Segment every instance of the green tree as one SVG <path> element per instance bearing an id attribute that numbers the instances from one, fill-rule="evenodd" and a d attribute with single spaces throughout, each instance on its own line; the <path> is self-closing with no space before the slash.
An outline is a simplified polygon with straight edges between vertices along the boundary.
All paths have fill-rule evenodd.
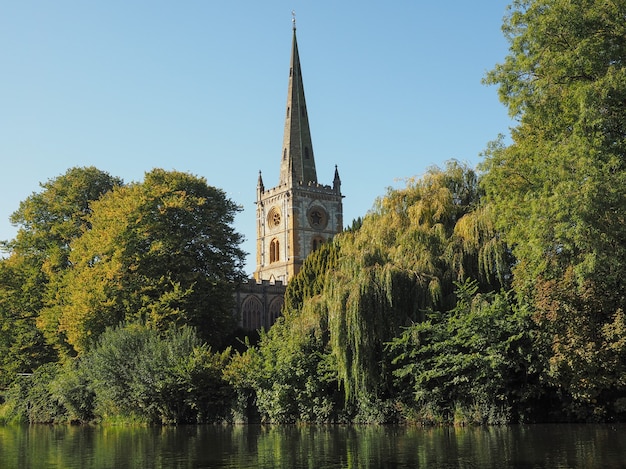
<path id="1" fill-rule="evenodd" d="M 43 190 L 28 197 L 10 217 L 11 223 L 19 227 L 16 238 L 9 242 L 4 243 L 9 252 L 28 258 L 33 257 L 47 274 L 68 267 L 69 246 L 72 241 L 80 236 L 91 227 L 87 219 L 91 212 L 91 204 L 105 193 L 122 184 L 123 181 L 93 167 L 75 168 L 70 169 L 64 174 L 41 184 Z"/>
<path id="2" fill-rule="evenodd" d="M 64 276 L 58 302 L 46 312 L 48 321 L 76 352 L 86 351 L 106 328 L 124 322 L 142 322 L 158 330 L 166 330 L 173 324 L 194 326 L 202 338 L 215 346 L 220 346 L 224 338 L 235 327 L 232 312 L 233 293 L 236 283 L 242 277 L 243 253 L 239 246 L 242 237 L 231 228 L 234 216 L 239 209 L 221 190 L 207 185 L 205 180 L 185 173 L 156 169 L 146 174 L 144 182 L 117 188 L 92 205 L 92 214 L 87 218 L 92 228 L 72 244 L 69 260 L 73 266 Z"/>
<path id="3" fill-rule="evenodd" d="M 340 253 L 340 243 L 329 242 L 324 244 L 318 249 L 310 254 L 305 260 L 301 269 L 297 275 L 288 283 L 285 294 L 285 306 L 283 312 L 285 316 L 298 313 L 304 305 L 306 301 L 322 293 L 327 276 L 336 268 Z"/>
<path id="4" fill-rule="evenodd" d="M 163 334 L 139 324 L 109 328 L 100 337 L 97 345 L 81 358 L 81 371 L 89 377 L 95 396 L 95 413 L 106 420 L 115 417 L 134 418 L 152 423 L 201 423 L 218 422 L 228 419 L 233 391 L 222 378 L 222 371 L 229 360 L 230 350 L 215 354 L 200 340 L 193 329 L 188 327 L 172 328 Z"/>
<path id="5" fill-rule="evenodd" d="M 514 271 L 514 284 L 520 300 L 535 309 L 537 322 L 542 325 L 550 382 L 561 391 L 570 411 L 578 418 L 605 418 L 608 414 L 619 411 L 621 401 L 626 395 L 626 365 L 621 364 L 611 373 L 602 377 L 600 386 L 589 386 L 584 383 L 598 382 L 598 366 L 603 370 L 606 351 L 620 348 L 624 339 L 613 333 L 609 339 L 602 331 L 620 331 L 626 296 L 626 284 L 622 273 L 626 255 L 626 130 L 626 3 L 622 0 L 518 0 L 513 2 L 503 28 L 510 44 L 510 54 L 486 76 L 486 83 L 498 85 L 501 99 L 518 123 L 512 132 L 512 143 L 506 147 L 500 142 L 489 147 L 484 164 L 484 186 L 494 211 L 498 229 L 504 234 L 518 261 Z"/>
<path id="6" fill-rule="evenodd" d="M 14 379 L 6 395 L 6 401 L 2 408 L 2 413 L 5 419 L 11 422 L 30 423 L 65 423 L 69 422 L 67 411 L 57 395 L 52 390 L 54 381 L 58 375 L 61 368 L 61 364 L 53 362 L 44 364 L 37 368 L 34 373 L 20 376 Z"/>
<path id="7" fill-rule="evenodd" d="M 335 423 L 342 420 L 343 398 L 339 384 L 335 365 L 322 330 L 317 316 L 320 312 L 319 304 L 316 310 L 315 302 L 309 302 L 300 315 L 284 321 L 280 320 L 266 333 L 261 333 L 261 339 L 257 347 L 247 350 L 243 355 L 234 358 L 226 373 L 230 381 L 242 396 L 253 397 L 261 422 L 285 424 L 298 422 L 313 423 Z"/>
<path id="8" fill-rule="evenodd" d="M 56 355 L 53 349 L 49 347 L 41 331 L 37 329 L 36 324 L 37 313 L 40 306 L 40 299 L 35 295 L 30 293 L 41 287 L 42 279 L 42 274 L 37 266 L 29 265 L 28 261 L 13 255 L 12 257 L 0 260 L 0 387 L 5 386 L 13 380 L 18 373 L 30 373 L 42 364 L 56 359 Z"/>
<path id="9" fill-rule="evenodd" d="M 263 419 L 280 422 L 305 421 L 345 421 L 390 422 L 399 418 L 394 402 L 398 391 L 392 373 L 394 368 L 386 344 L 402 332 L 403 327 L 423 319 L 429 311 L 446 311 L 455 305 L 454 283 L 474 276 L 481 291 L 499 290 L 508 274 L 509 254 L 495 230 L 490 210 L 482 206 L 477 176 L 471 169 L 452 160 L 444 169 L 433 168 L 422 178 L 409 181 L 405 189 L 390 190 L 357 227 L 340 235 L 307 258 L 301 271 L 288 285 L 285 301 L 284 316 L 261 340 L 258 346 L 233 360 L 229 374 L 238 389 L 252 389 Z"/>
<path id="10" fill-rule="evenodd" d="M 94 168 L 72 168 L 64 174 L 41 185 L 42 191 L 31 195 L 21 203 L 18 210 L 11 215 L 11 222 L 18 226 L 16 239 L 2 243 L 10 257 L 0 260 L 0 360 L 0 382 L 5 383 L 12 380 L 17 372 L 30 373 L 41 364 L 55 359 L 56 353 L 48 344 L 37 325 L 45 305 L 55 299 L 60 274 L 69 267 L 68 256 L 71 241 L 81 236 L 90 227 L 86 219 L 90 212 L 92 202 L 122 182 Z"/>
<path id="11" fill-rule="evenodd" d="M 527 312 L 518 309 L 506 293 L 477 293 L 477 282 L 468 280 L 457 289 L 458 302 L 453 310 L 443 313 L 431 313 L 426 321 L 411 325 L 388 344 L 394 368 L 395 384 L 405 404 L 416 413 L 412 416 L 427 423 L 440 422 L 462 424 L 494 424 L 537 419 L 537 407 L 542 396 L 539 384 L 538 360 L 533 349 L 536 328 Z"/>
<path id="12" fill-rule="evenodd" d="M 362 227 L 356 232 L 339 238 L 341 248 L 337 267 L 326 283 L 323 295 L 327 302 L 331 346 L 337 361 L 340 378 L 344 384 L 348 398 L 358 400 L 388 396 L 392 388 L 389 361 L 384 352 L 384 344 L 398 334 L 401 327 L 423 319 L 427 311 L 451 309 L 455 305 L 454 284 L 475 277 L 483 290 L 499 289 L 507 274 L 509 266 L 506 246 L 501 242 L 490 218 L 490 213 L 481 207 L 481 197 L 476 174 L 464 165 L 451 160 L 444 169 L 432 168 L 423 178 L 410 181 L 406 188 L 389 191 L 363 221 Z"/>
<path id="13" fill-rule="evenodd" d="M 287 285 L 283 315 L 268 332 L 262 331 L 259 343 L 242 354 L 235 355 L 225 373 L 239 396 L 239 411 L 243 422 L 255 417 L 248 407 L 249 401 L 254 401 L 260 421 L 276 423 L 291 423 L 295 422 L 320 423 L 338 422 L 347 418 L 343 414 L 343 398 L 335 364 L 329 346 L 327 310 L 320 298 L 326 278 L 332 273 L 339 256 L 339 247 L 336 242 L 324 244 L 306 258 L 300 271 Z"/>
<path id="14" fill-rule="evenodd" d="M 223 370 L 230 360 L 230 349 L 214 354 L 197 336 L 192 328 L 183 327 L 160 332 L 140 324 L 109 328 L 102 334 L 95 347 L 79 357 L 60 363 L 49 363 L 38 367 L 33 374 L 21 376 L 13 382 L 7 393 L 7 400 L 0 411 L 4 419 L 33 423 L 55 423 L 109 421 L 136 421 L 144 423 L 174 424 L 179 423 L 209 423 L 230 420 L 233 395 L 232 387 L 222 378 Z"/>

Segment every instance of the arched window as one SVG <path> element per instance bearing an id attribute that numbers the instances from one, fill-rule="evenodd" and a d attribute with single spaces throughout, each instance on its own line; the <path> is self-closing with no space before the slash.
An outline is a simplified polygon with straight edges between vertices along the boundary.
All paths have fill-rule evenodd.
<path id="1" fill-rule="evenodd" d="M 324 242 L 324 240 L 322 237 L 318 236 L 316 237 L 314 237 L 312 241 L 312 251 L 314 251 L 318 249 Z"/>
<path id="2" fill-rule="evenodd" d="M 242 328 L 247 331 L 251 331 L 259 329 L 263 326 L 263 306 L 260 300 L 254 296 L 250 296 L 243 301 L 242 308 Z"/>
<path id="3" fill-rule="evenodd" d="M 282 308 L 284 301 L 282 296 L 274 298 L 271 302 L 269 306 L 269 313 L 267 316 L 268 323 L 267 326 L 268 328 L 272 326 L 276 321 L 281 314 Z"/>
<path id="4" fill-rule="evenodd" d="M 280 257 L 279 256 L 279 242 L 275 237 L 270 243 L 270 263 L 278 262 Z"/>

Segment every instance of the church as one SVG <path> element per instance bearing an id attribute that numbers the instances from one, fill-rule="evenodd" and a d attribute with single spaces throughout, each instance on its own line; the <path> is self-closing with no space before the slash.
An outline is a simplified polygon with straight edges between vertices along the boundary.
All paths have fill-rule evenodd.
<path id="1" fill-rule="evenodd" d="M 277 186 L 266 189 L 260 171 L 256 191 L 256 267 L 253 277 L 239 287 L 236 296 L 236 316 L 242 329 L 248 331 L 271 327 L 281 313 L 286 285 L 299 271 L 305 259 L 309 254 L 342 230 L 343 222 L 341 182 L 336 165 L 332 184 L 324 185 L 318 181 L 298 49 L 294 18 L 283 143 L 280 155 L 279 180 Z"/>

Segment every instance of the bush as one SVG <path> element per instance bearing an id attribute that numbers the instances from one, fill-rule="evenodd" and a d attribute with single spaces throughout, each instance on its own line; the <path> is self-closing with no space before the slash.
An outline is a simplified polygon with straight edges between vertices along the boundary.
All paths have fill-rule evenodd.
<path id="1" fill-rule="evenodd" d="M 61 372 L 61 365 L 54 363 L 49 363 L 38 368 L 34 373 L 26 375 L 20 375 L 10 386 L 6 395 L 6 400 L 3 409 L 4 420 L 10 422 L 35 423 L 61 423 L 69 421 L 68 412 L 58 395 L 54 394 L 52 384 Z"/>
<path id="2" fill-rule="evenodd" d="M 131 325 L 108 329 L 100 338 L 97 346 L 82 359 L 82 368 L 89 376 L 95 392 L 95 413 L 105 419 L 123 416 L 152 423 L 195 423 L 221 421 L 227 419 L 233 394 L 231 388 L 222 378 L 222 370 L 229 359 L 230 351 L 214 354 L 207 346 L 202 344 L 192 328 L 186 327 L 171 329 L 162 336 L 156 331 L 141 325 Z"/>

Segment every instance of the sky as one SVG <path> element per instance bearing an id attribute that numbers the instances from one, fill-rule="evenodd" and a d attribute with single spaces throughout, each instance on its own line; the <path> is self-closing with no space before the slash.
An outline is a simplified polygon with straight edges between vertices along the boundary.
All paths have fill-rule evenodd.
<path id="1" fill-rule="evenodd" d="M 244 209 L 235 219 L 235 229 L 247 238 L 242 247 L 248 254 L 246 272 L 254 272 L 256 232 L 255 196 L 259 169 L 267 189 L 278 184 L 292 34 L 292 14 L 295 10 L 299 51 L 319 183 L 332 184 L 336 164 L 341 175 L 345 225 L 368 212 L 389 187 L 403 187 L 407 178 L 423 175 L 428 168 L 454 158 L 476 167 L 487 144 L 501 134 L 508 135 L 512 123 L 498 97 L 496 87 L 480 84 L 486 72 L 505 59 L 509 48 L 500 28 L 509 0 L 470 2 L 463 0 L 436 1 L 274 0 L 95 1 L 63 0 L 0 0 L 0 241 L 14 238 L 17 229 L 9 221 L 10 214 L 43 183 L 75 167 L 94 166 L 128 182 L 139 181 L 153 168 L 183 171 L 203 177 Z"/>

